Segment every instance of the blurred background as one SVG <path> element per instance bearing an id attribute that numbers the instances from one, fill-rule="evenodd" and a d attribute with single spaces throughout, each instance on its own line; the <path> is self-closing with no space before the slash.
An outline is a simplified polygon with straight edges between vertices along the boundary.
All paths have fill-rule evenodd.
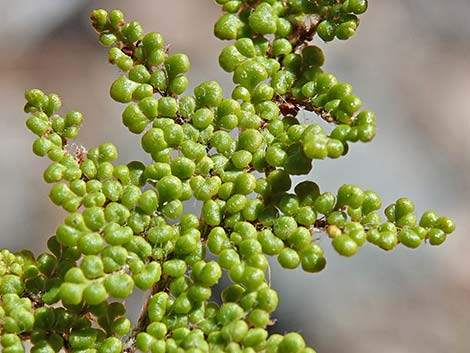
<path id="1" fill-rule="evenodd" d="M 320 240 L 327 253 L 328 265 L 326 270 L 319 274 L 282 270 L 272 261 L 272 284 L 280 293 L 280 305 L 276 315 L 278 321 L 273 330 L 278 332 L 299 331 L 319 353 L 364 352 L 399 353 L 469 353 L 470 346 L 470 243 L 466 237 L 470 224 L 470 25 L 468 21 L 470 2 L 466 0 L 441 1 L 437 0 L 376 0 L 371 2 L 355 37 L 345 42 L 318 43 L 326 52 L 326 69 L 336 74 L 340 80 L 350 82 L 366 107 L 373 110 L 378 118 L 378 135 L 371 144 L 354 144 L 345 159 L 318 162 L 309 177 L 318 182 L 324 191 L 335 191 L 342 183 L 352 183 L 378 191 L 386 205 L 403 196 L 413 198 L 419 214 L 430 208 L 454 218 L 458 225 L 456 232 L 439 248 L 425 246 L 413 251 L 400 247 L 389 254 L 369 245 L 351 259 L 341 258 L 331 251 L 328 240 Z M 120 161 L 146 158 L 138 143 L 139 139 L 120 125 L 122 106 L 108 97 L 108 86 L 118 74 L 117 69 L 106 63 L 107 51 L 100 46 L 88 22 L 89 10 L 98 7 L 123 9 L 129 20 L 139 20 L 146 31 L 160 31 L 171 46 L 172 52 L 185 51 L 191 58 L 191 88 L 204 79 L 218 79 L 228 97 L 231 91 L 231 77 L 217 67 L 218 52 L 226 45 L 212 36 L 212 26 L 220 14 L 220 8 L 211 1 L 159 0 L 126 1 L 40 0 L 2 1 L 0 16 L 0 45 L 3 54 L 0 63 L 0 104 L 3 108 L 0 120 L 0 221 L 1 227 L 0 248 L 45 250 L 45 242 L 65 215 L 47 200 L 49 187 L 43 183 L 41 176 L 46 164 L 30 152 L 33 138 L 24 125 L 26 115 L 22 112 L 24 89 L 36 87 L 62 95 L 64 110 L 80 109 L 86 117 L 79 142 L 86 146 L 94 146 L 106 140 L 116 143 L 120 151 Z"/>

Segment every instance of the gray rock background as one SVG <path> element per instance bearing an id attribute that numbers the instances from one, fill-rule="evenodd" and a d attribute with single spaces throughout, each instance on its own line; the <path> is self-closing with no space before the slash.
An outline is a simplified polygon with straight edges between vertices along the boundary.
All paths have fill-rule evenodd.
<path id="1" fill-rule="evenodd" d="M 467 353 L 470 349 L 470 277 L 469 242 L 466 238 L 469 222 L 470 166 L 470 26 L 468 19 L 470 4 L 468 0 L 439 1 L 435 0 L 372 1 L 356 36 L 346 42 L 318 43 L 325 49 L 327 60 L 326 69 L 336 74 L 340 80 L 352 83 L 365 106 L 375 111 L 378 118 L 378 135 L 371 144 L 353 145 L 348 156 L 337 161 L 318 162 L 309 177 L 319 182 L 324 190 L 336 190 L 342 183 L 353 183 L 379 191 L 385 204 L 407 195 L 415 201 L 418 213 L 430 208 L 456 219 L 459 229 L 439 248 L 424 246 L 415 251 L 399 248 L 389 254 L 367 245 L 353 259 L 343 259 L 331 251 L 327 241 L 322 240 L 329 262 L 326 270 L 316 275 L 282 270 L 272 261 L 272 284 L 280 292 L 277 331 L 299 330 L 318 352 L 444 353 Z M 15 250 L 32 247 L 37 252 L 45 250 L 45 239 L 53 233 L 64 214 L 49 203 L 47 196 L 49 187 L 42 182 L 41 174 L 47 164 L 30 153 L 32 137 L 23 124 L 27 116 L 22 113 L 24 89 L 34 87 L 61 93 L 65 110 L 78 109 L 84 113 L 85 121 L 79 142 L 91 147 L 109 139 L 119 146 L 121 161 L 146 158 L 138 145 L 139 140 L 120 125 L 121 106 L 108 97 L 108 85 L 117 75 L 116 69 L 106 63 L 106 50 L 100 47 L 88 23 L 89 10 L 96 7 L 124 9 L 128 19 L 139 19 L 146 31 L 161 31 L 174 52 L 185 51 L 192 59 L 191 88 L 203 79 L 217 79 L 223 83 L 225 95 L 230 95 L 231 78 L 217 67 L 217 53 L 225 44 L 212 37 L 212 27 L 221 10 L 211 1 L 158 0 L 126 1 L 93 1 L 25 0 L 14 2 L 2 0 L 0 16 L 0 45 L 2 52 L 0 63 L 0 103 L 2 110 L 0 121 L 0 225 L 0 247 Z"/>

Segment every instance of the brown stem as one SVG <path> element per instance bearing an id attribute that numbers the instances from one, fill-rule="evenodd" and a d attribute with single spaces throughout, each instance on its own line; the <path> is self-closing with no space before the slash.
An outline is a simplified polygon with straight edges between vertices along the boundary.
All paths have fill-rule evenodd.
<path id="1" fill-rule="evenodd" d="M 123 352 L 128 353 L 132 353 L 136 352 L 137 348 L 135 347 L 135 343 L 137 334 L 144 331 L 149 322 L 148 312 L 148 308 L 150 301 L 154 294 L 155 294 L 166 289 L 168 284 L 168 276 L 163 275 L 160 281 L 154 284 L 149 295 L 142 308 L 141 313 L 137 322 L 130 335 L 125 342 Z"/>
<path id="2" fill-rule="evenodd" d="M 277 100 L 277 104 L 281 112 L 284 116 L 289 115 L 293 115 L 295 116 L 300 109 L 304 109 L 304 110 L 313 112 L 325 121 L 329 123 L 335 122 L 333 116 L 323 108 L 317 107 L 313 105 L 307 101 L 298 101 L 295 97 L 291 96 L 283 97 L 279 96 Z"/>

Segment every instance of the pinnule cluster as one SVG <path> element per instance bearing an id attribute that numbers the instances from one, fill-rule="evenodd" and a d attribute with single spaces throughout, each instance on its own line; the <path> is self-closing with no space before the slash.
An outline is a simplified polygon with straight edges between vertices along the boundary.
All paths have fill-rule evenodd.
<path id="1" fill-rule="evenodd" d="M 48 251 L 36 257 L 30 252 L 0 251 L 0 339 L 3 353 L 25 353 L 24 341 L 30 341 L 33 353 L 73 352 L 78 353 L 117 353 L 122 352 L 185 353 L 314 353 L 299 333 L 269 334 L 267 328 L 275 322 L 272 315 L 278 304 L 278 296 L 267 278 L 269 256 L 276 257 L 282 268 L 318 272 L 327 266 L 323 251 L 316 239 L 320 233 L 330 238 L 334 249 L 342 256 L 352 256 L 367 242 L 389 251 L 399 244 L 417 249 L 423 242 L 439 246 L 456 227 L 451 219 L 429 211 L 417 218 L 412 200 L 401 198 L 385 209 L 385 219 L 378 213 L 383 204 L 376 192 L 345 183 L 335 192 L 322 191 L 311 176 L 293 186 L 292 175 L 309 175 L 315 160 L 346 156 L 352 143 L 371 141 L 376 134 L 374 113 L 363 108 L 351 85 L 322 70 L 325 59 L 319 45 L 322 41 L 345 40 L 355 34 L 361 14 L 367 10 L 367 0 L 215 0 L 224 10 L 213 30 L 219 39 L 232 41 L 219 54 L 220 67 L 233 75 L 234 87 L 230 98 L 225 97 L 218 82 L 211 80 L 198 84 L 192 94 L 187 92 L 190 61 L 185 53 L 172 53 L 159 32 L 145 33 L 138 22 L 125 22 L 122 11 L 93 10 L 90 19 L 102 45 L 109 47 L 108 60 L 119 69 L 120 75 L 110 86 L 110 97 L 124 105 L 121 122 L 131 132 L 139 136 L 142 149 L 153 159 L 148 165 L 138 161 L 117 165 L 118 150 L 110 141 L 88 149 L 75 144 L 83 118 L 77 110 L 60 115 L 60 96 L 33 89 L 26 92 L 25 112 L 30 115 L 25 124 L 36 137 L 32 147 L 34 154 L 51 160 L 42 177 L 52 186 L 48 197 L 68 214 L 47 243 Z M 137 289 L 148 294 L 139 318 L 133 323 L 126 313 L 126 299 Z M 212 291 L 225 272 L 232 283 L 222 290 L 221 298 L 214 298 Z M 313 112 L 331 128 L 303 120 L 299 111 Z M 188 212 L 187 200 L 197 200 L 201 214 Z"/>

